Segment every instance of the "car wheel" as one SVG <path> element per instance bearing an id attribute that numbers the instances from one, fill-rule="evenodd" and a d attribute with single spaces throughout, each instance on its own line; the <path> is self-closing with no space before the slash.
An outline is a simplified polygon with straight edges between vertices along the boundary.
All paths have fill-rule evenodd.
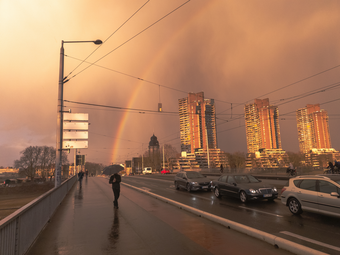
<path id="1" fill-rule="evenodd" d="M 221 198 L 221 195 L 219 190 L 217 187 L 214 189 L 214 193 L 217 198 Z"/>
<path id="2" fill-rule="evenodd" d="M 243 203 L 247 202 L 247 197 L 245 192 L 243 191 L 241 191 L 239 195 L 239 197 L 242 203 L 243 201 Z"/>
<path id="3" fill-rule="evenodd" d="M 291 212 L 292 213 L 296 215 L 301 214 L 302 212 L 301 206 L 299 202 L 296 198 L 290 198 L 288 201 L 288 205 L 289 209 Z"/>
<path id="4" fill-rule="evenodd" d="M 175 182 L 175 189 L 178 190 L 179 188 L 178 184 L 179 183 Z"/>
<path id="5" fill-rule="evenodd" d="M 191 192 L 191 186 L 188 182 L 186 187 L 188 192 Z"/>

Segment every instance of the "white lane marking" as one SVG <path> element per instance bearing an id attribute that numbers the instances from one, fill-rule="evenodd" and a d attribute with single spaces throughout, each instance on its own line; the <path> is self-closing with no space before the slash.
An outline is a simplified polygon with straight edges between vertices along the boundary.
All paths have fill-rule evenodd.
<path id="1" fill-rule="evenodd" d="M 244 209 L 254 211 L 261 213 L 270 215 L 278 217 L 284 217 L 282 216 L 277 214 L 269 213 L 267 212 L 254 209 L 242 206 L 240 206 L 238 207 Z"/>
<path id="2" fill-rule="evenodd" d="M 340 251 L 340 248 L 335 246 L 331 245 L 321 242 L 315 240 L 302 236 L 286 231 L 281 231 L 280 233 L 294 237 L 311 243 L 317 244 L 317 245 L 332 249 L 338 251 Z"/>
<path id="3" fill-rule="evenodd" d="M 151 189 L 147 187 L 141 187 L 141 189 L 145 190 L 150 192 Z"/>

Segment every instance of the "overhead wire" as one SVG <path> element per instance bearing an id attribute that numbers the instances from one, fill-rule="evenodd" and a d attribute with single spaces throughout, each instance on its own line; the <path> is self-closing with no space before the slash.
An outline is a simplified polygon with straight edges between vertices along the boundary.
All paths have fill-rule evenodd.
<path id="1" fill-rule="evenodd" d="M 70 75 L 81 65 L 92 55 L 108 40 L 119 30 L 134 16 L 151 0 L 149 0 L 146 2 L 134 13 L 124 22 L 107 38 L 104 41 L 104 42 L 97 47 L 96 48 L 93 52 L 88 55 L 90 56 L 88 56 L 83 60 L 63 79 L 65 79 Z M 91 63 L 90 67 L 92 65 Z M 73 78 L 72 76 L 71 78 Z"/>
<path id="2" fill-rule="evenodd" d="M 155 25 L 181 8 L 185 5 L 191 1 L 189 0 L 186 1 L 186 2 L 180 5 L 162 17 L 150 25 L 133 36 L 115 48 L 97 60 L 93 63 L 94 64 L 98 62 L 106 57 L 118 49 L 132 40 L 146 31 Z M 68 79 L 70 80 L 81 73 L 89 68 L 92 64 L 90 66 L 88 66 L 77 73 L 70 78 Z"/>
<path id="3" fill-rule="evenodd" d="M 315 74 L 309 76 L 301 79 L 292 83 L 286 85 L 272 91 L 256 97 L 254 98 L 260 98 L 276 92 L 288 87 L 292 86 L 297 84 L 315 77 L 340 67 L 340 63 L 339 65 L 337 65 L 319 72 Z M 252 101 L 253 100 L 249 100 L 242 103 L 236 104 L 237 105 L 232 108 L 235 108 L 239 106 L 247 104 L 247 103 Z M 227 110 L 226 110 L 224 111 L 229 111 Z"/>

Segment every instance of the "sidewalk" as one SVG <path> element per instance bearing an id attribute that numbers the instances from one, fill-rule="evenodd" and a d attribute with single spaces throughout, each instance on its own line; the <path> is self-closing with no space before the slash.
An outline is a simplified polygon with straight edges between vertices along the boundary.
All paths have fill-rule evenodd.
<path id="1" fill-rule="evenodd" d="M 124 186 L 121 184 L 121 196 L 119 200 L 119 209 L 113 209 L 113 193 L 107 179 L 96 177 L 89 177 L 88 180 L 84 179 L 82 189 L 79 188 L 79 184 L 75 185 L 64 200 L 47 226 L 40 235 L 36 242 L 27 254 L 31 255 L 48 254 L 80 254 L 84 255 L 91 254 L 122 254 L 126 255 L 163 254 L 175 255 L 188 254 L 248 254 L 258 250 L 262 255 L 271 254 L 287 254 L 287 252 L 253 238 L 244 235 L 207 220 Z"/>

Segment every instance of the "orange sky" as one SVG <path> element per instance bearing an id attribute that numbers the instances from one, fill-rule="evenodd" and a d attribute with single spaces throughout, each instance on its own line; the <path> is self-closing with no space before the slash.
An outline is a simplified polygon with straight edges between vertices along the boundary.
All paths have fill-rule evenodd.
<path id="1" fill-rule="evenodd" d="M 64 99 L 68 100 L 115 106 L 126 107 L 134 92 L 136 96 L 129 107 L 156 110 L 159 100 L 163 103 L 164 111 L 178 112 L 177 100 L 186 96 L 186 92 L 204 91 L 206 97 L 216 99 L 218 147 L 227 152 L 246 151 L 244 119 L 235 119 L 242 114 L 244 103 L 309 76 L 339 65 L 340 45 L 340 1 L 299 0 L 261 0 L 237 1 L 215 0 L 192 0 L 181 8 L 107 56 L 96 64 L 175 89 L 169 89 L 145 82 L 99 67 L 93 66 L 78 74 L 65 85 Z M 55 146 L 60 40 L 105 40 L 139 8 L 148 0 L 101 1 L 0 0 L 0 84 L 1 88 L 0 127 L 0 166 L 12 166 L 14 161 L 20 158 L 20 151 L 31 145 L 42 145 Z M 102 109 L 65 103 L 74 112 L 88 112 L 90 117 L 89 149 L 83 151 L 88 161 L 106 164 L 119 163 L 138 155 L 146 148 L 154 132 L 161 144 L 170 143 L 180 151 L 178 115 L 128 113 L 121 133 L 117 131 L 125 115 L 124 111 Z M 318 102 L 329 113 L 332 146 L 339 151 L 340 139 L 337 135 L 340 100 L 333 103 L 325 103 L 339 98 L 339 89 L 329 90 L 288 103 L 282 104 L 288 98 L 338 82 L 339 67 L 318 76 L 268 95 L 271 104 L 278 104 L 281 115 Z M 88 60 L 93 63 L 183 3 L 184 0 L 151 1 L 97 50 Z M 291 114 L 280 119 L 283 150 L 298 151 L 297 131 L 295 117 Z M 66 44 L 65 76 L 80 63 L 73 58 L 85 59 L 97 46 L 91 44 Z M 112 154 L 114 144 L 119 141 L 116 154 Z M 235 108 L 230 113 L 230 101 Z M 82 65 L 73 74 L 83 70 Z"/>

